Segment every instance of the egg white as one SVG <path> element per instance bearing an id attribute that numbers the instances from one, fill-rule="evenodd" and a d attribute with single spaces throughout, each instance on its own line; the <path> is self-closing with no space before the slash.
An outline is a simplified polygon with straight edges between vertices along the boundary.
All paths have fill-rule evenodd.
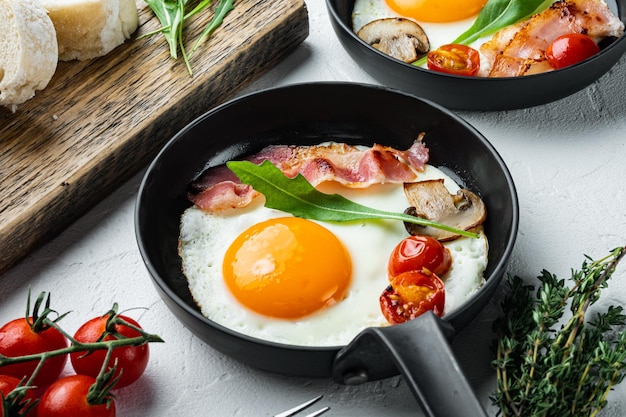
<path id="1" fill-rule="evenodd" d="M 431 49 L 435 49 L 442 45 L 450 43 L 469 28 L 474 23 L 476 16 L 454 22 L 444 23 L 434 23 L 417 21 L 423 29 L 427 35 L 431 44 Z M 353 29 L 356 33 L 366 24 L 374 20 L 393 17 L 404 17 L 388 7 L 384 0 L 355 0 L 352 17 Z"/>
<path id="2" fill-rule="evenodd" d="M 476 16 L 454 22 L 441 23 L 423 22 L 399 14 L 387 6 L 384 0 L 356 0 L 353 10 L 352 19 L 353 29 L 356 34 L 364 25 L 372 21 L 384 18 L 399 17 L 404 17 L 417 22 L 422 28 L 428 37 L 430 44 L 430 50 L 434 50 L 443 45 L 450 44 L 460 35 L 472 26 L 476 18 Z M 489 40 L 492 36 L 487 36 L 479 39 L 469 45 L 478 51 L 483 43 Z"/>
<path id="3" fill-rule="evenodd" d="M 298 320 L 279 320 L 259 315 L 240 305 L 227 288 L 222 277 L 222 260 L 227 249 L 236 237 L 250 226 L 270 218 L 290 216 L 289 214 L 264 207 L 260 197 L 252 206 L 217 215 L 207 213 L 193 206 L 187 209 L 181 218 L 179 251 L 191 294 L 206 317 L 232 330 L 257 338 L 280 343 L 305 346 L 334 346 L 345 345 L 365 327 L 388 325 L 381 313 L 378 298 L 388 283 L 386 270 L 389 256 L 395 246 L 408 235 L 402 222 L 381 220 L 343 223 L 320 223 L 341 240 L 350 254 L 353 267 L 353 276 L 346 298 L 335 305 Z M 473 294 L 483 282 L 483 273 L 487 263 L 487 239 L 482 235 L 480 239 L 462 238 L 446 244 L 453 258 L 451 270 L 443 278 L 446 283 L 446 312 L 452 311 Z M 387 211 L 402 212 L 408 205 L 401 184 L 376 185 L 363 189 L 350 189 L 328 183 L 319 188 L 325 192 L 337 192 L 354 201 L 367 206 Z M 419 179 L 444 178 L 449 191 L 454 192 L 459 188 L 454 181 L 438 169 L 428 166 Z"/>

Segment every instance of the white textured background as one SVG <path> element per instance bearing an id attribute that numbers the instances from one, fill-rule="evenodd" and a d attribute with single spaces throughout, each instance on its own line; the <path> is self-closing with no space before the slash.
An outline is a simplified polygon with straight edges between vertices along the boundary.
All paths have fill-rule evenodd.
<path id="1" fill-rule="evenodd" d="M 339 386 L 328 380 L 312 380 L 274 375 L 243 366 L 205 345 L 179 324 L 158 297 L 145 270 L 136 246 L 133 221 L 135 197 L 141 177 L 140 173 L 53 241 L 34 253 L 0 278 L 0 323 L 22 315 L 29 285 L 34 292 L 49 291 L 53 293 L 53 308 L 74 311 L 63 320 L 64 328 L 74 331 L 84 319 L 105 312 L 115 300 L 123 309 L 140 306 L 149 310 L 132 312 L 147 330 L 162 336 L 167 343 L 152 346 L 152 358 L 145 375 L 137 384 L 118 392 L 118 416 L 267 416 L 319 394 L 325 394 L 320 404 L 332 406 L 329 416 L 414 416 L 422 414 L 400 377 L 356 387 Z M 518 190 L 521 209 L 520 231 L 510 267 L 511 273 L 532 279 L 544 268 L 564 278 L 581 265 L 584 253 L 598 259 L 614 247 L 626 244 L 626 194 L 623 189 L 626 167 L 624 163 L 626 136 L 626 56 L 595 84 L 572 96 L 554 103 L 525 110 L 497 112 L 459 112 L 462 116 L 486 136 L 500 152 L 512 173 Z M 376 83 L 350 59 L 335 38 L 323 0 L 308 0 L 311 35 L 289 58 L 245 91 L 305 81 L 354 81 Z M 495 299 L 475 321 L 455 338 L 453 348 L 476 390 L 487 407 L 495 382 L 490 366 L 490 325 L 495 313 Z M 622 265 L 614 276 L 604 297 L 606 304 L 623 304 L 626 299 L 626 265 Z M 626 387 L 619 387 L 602 417 L 621 417 L 626 406 Z"/>

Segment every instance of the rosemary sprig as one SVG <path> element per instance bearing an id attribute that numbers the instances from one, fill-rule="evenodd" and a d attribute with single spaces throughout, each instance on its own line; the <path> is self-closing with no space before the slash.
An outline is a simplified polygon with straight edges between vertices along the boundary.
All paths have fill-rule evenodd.
<path id="1" fill-rule="evenodd" d="M 498 338 L 495 344 L 495 358 L 492 362 L 497 374 L 497 389 L 491 398 L 493 403 L 498 406 L 503 417 L 571 417 L 594 416 L 607 405 L 607 394 L 624 379 L 626 362 L 626 333 L 616 331 L 618 327 L 624 326 L 626 322 L 622 307 L 611 306 L 590 320 L 586 318 L 589 307 L 598 301 L 617 265 L 626 253 L 626 247 L 619 247 L 602 259 L 595 261 L 586 256 L 580 271 L 572 271 L 572 287 L 568 288 L 563 280 L 544 270 L 539 277 L 540 285 L 533 297 L 534 286 L 524 284 L 520 277 L 508 277 L 510 292 L 502 303 L 502 316 L 493 323 Z M 571 316 L 559 329 L 554 329 L 562 320 L 568 305 Z"/>

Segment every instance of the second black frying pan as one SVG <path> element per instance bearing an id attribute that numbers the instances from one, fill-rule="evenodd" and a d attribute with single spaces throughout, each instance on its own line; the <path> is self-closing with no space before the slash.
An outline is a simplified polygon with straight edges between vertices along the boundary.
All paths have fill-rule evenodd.
<path id="1" fill-rule="evenodd" d="M 352 30 L 351 18 L 355 0 L 326 0 L 331 21 L 336 34 L 345 49 L 356 62 L 370 74 L 384 85 L 402 90 L 436 102 L 450 109 L 465 110 L 503 110 L 524 108 L 548 103 L 570 95 L 588 86 L 606 73 L 626 53 L 626 36 L 622 36 L 608 45 L 604 44 L 601 52 L 586 60 L 575 65 L 551 72 L 520 77 L 495 78 L 458 76 L 435 72 L 393 59 L 359 39 Z M 626 24 L 626 0 L 607 0 L 614 5 L 619 18 Z"/>

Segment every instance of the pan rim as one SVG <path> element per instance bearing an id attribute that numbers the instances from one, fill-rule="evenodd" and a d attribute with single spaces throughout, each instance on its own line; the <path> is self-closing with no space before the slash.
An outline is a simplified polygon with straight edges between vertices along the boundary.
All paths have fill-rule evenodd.
<path id="1" fill-rule="evenodd" d="M 142 234 L 141 219 L 142 201 L 150 182 L 162 159 L 167 157 L 171 149 L 189 133 L 206 119 L 248 100 L 255 99 L 287 89 L 308 89 L 313 90 L 321 88 L 349 88 L 378 90 L 386 94 L 396 94 L 420 101 L 451 118 L 463 128 L 467 130 L 479 140 L 496 160 L 505 178 L 510 195 L 512 215 L 511 229 L 506 241 L 505 251 L 496 264 L 489 277 L 485 277 L 485 284 L 474 294 L 454 311 L 444 317 L 446 322 L 465 313 L 472 301 L 480 292 L 491 291 L 500 283 L 501 279 L 489 279 L 503 274 L 513 251 L 519 225 L 519 206 L 517 192 L 511 173 L 496 148 L 474 127 L 454 112 L 435 102 L 395 88 L 358 82 L 332 81 L 314 81 L 289 84 L 277 87 L 271 87 L 247 93 L 218 105 L 197 117 L 169 139 L 149 165 L 140 183 L 136 199 L 134 219 L 136 239 L 141 256 L 153 283 L 158 289 L 187 314 L 207 326 L 236 338 L 264 346 L 299 352 L 336 352 L 347 345 L 323 346 L 313 346 L 297 345 L 275 342 L 254 337 L 235 331 L 204 316 L 198 309 L 191 306 L 177 294 L 160 274 L 147 251 Z"/>

